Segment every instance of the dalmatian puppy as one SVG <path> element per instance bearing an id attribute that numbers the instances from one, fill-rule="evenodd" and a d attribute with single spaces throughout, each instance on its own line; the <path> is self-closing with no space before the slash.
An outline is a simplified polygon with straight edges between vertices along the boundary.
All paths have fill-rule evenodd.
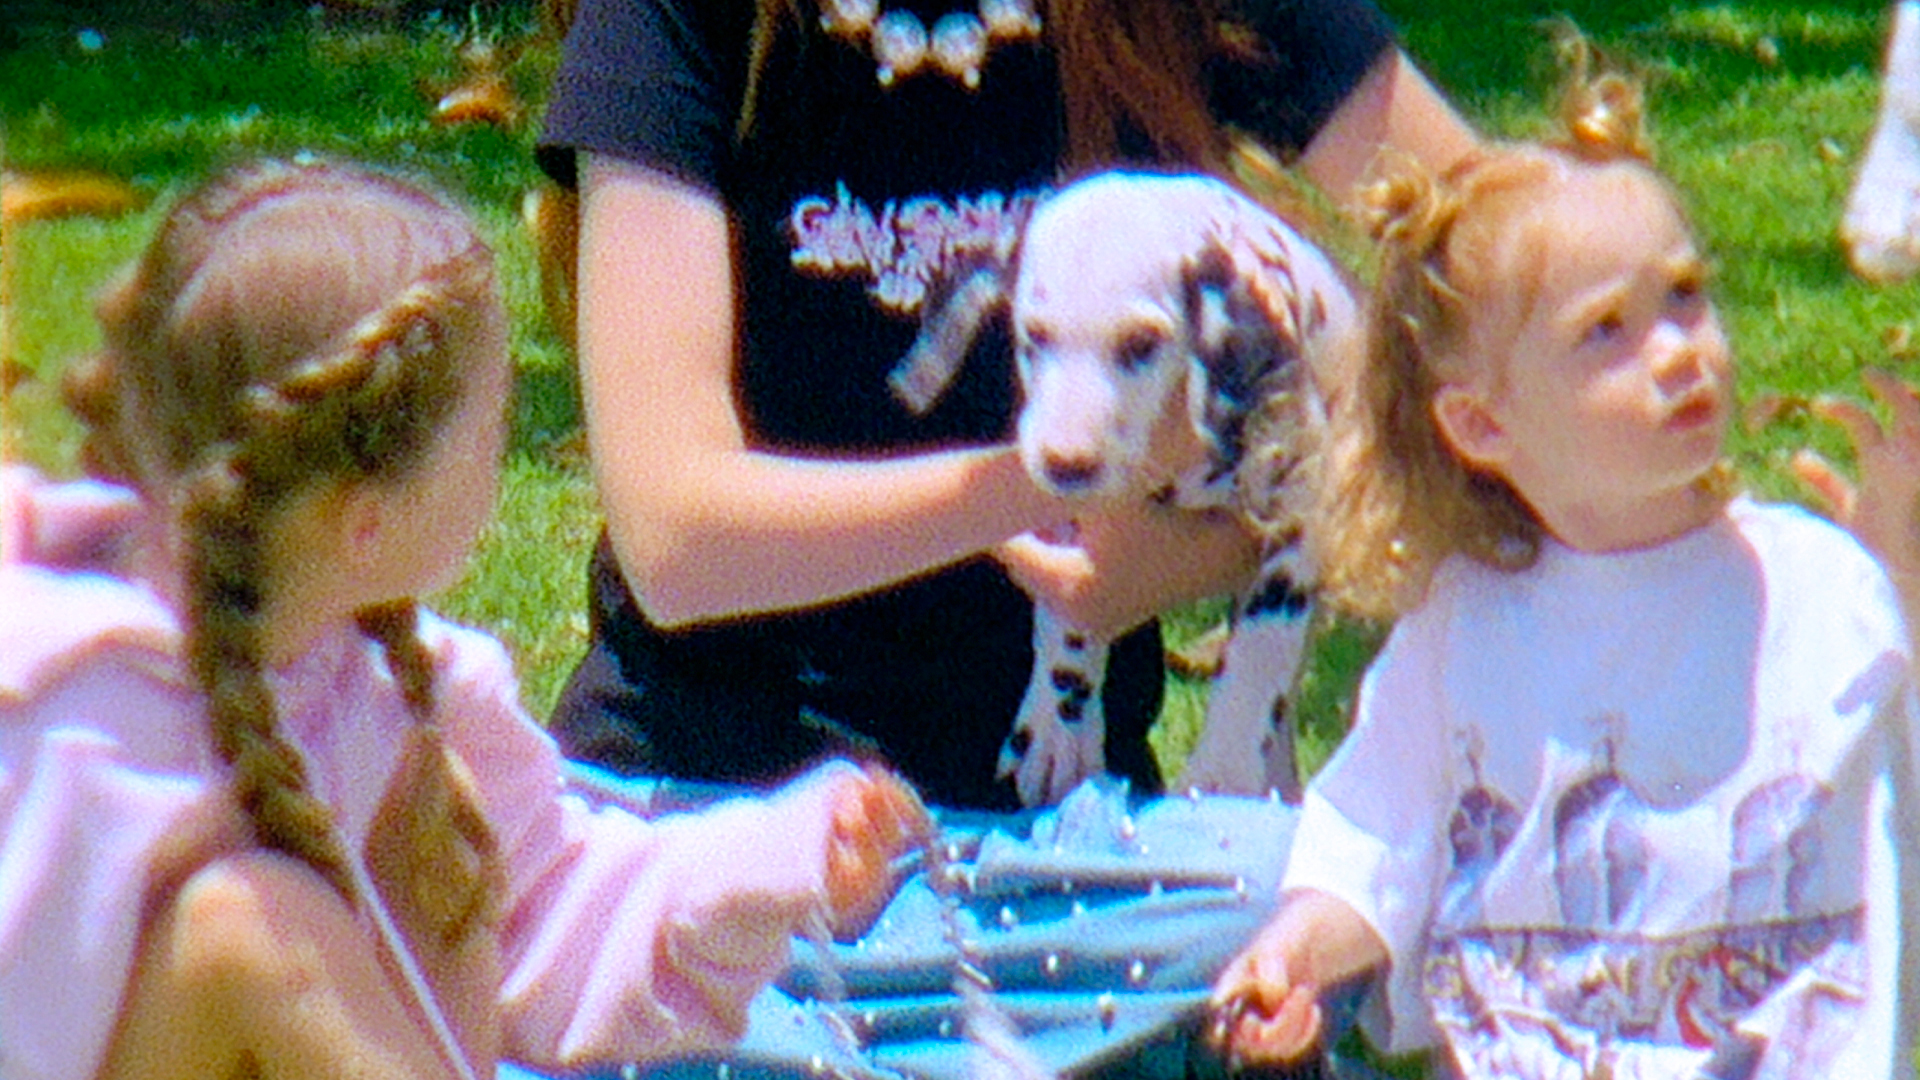
<path id="1" fill-rule="evenodd" d="M 1074 182 L 1038 202 L 1005 261 L 961 275 L 931 307 L 919 339 L 891 376 L 896 395 L 911 408 L 927 409 L 951 380 L 978 327 L 998 308 L 1009 316 L 1023 401 L 1016 428 L 1020 458 L 1038 485 L 1095 509 L 1105 500 L 1147 498 L 1172 513 L 1232 513 L 1256 520 L 1268 543 L 1256 581 L 1236 602 L 1220 675 L 1210 694 L 1205 726 L 1177 787 L 1297 799 L 1300 789 L 1286 707 L 1305 649 L 1315 579 L 1303 541 L 1312 460 L 1325 423 L 1324 395 L 1316 374 L 1332 371 L 1343 346 L 1332 328 L 1357 326 L 1356 297 L 1345 275 L 1280 219 L 1220 180 L 1192 175 L 1108 171 Z M 1100 689 L 1109 643 L 1063 622 L 1043 606 L 1035 611 L 1033 678 L 999 763 L 1028 806 L 1055 802 L 1105 765 Z M 1072 545 L 1070 537 L 1026 536 L 1014 543 Z"/>

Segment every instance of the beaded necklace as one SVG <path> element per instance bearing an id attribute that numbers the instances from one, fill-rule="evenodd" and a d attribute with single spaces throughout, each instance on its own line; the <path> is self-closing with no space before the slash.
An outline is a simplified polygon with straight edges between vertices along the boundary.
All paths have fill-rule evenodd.
<path id="1" fill-rule="evenodd" d="M 1037 38 L 1043 25 L 1032 0 L 977 0 L 977 12 L 960 11 L 943 15 L 929 28 L 911 10 L 883 10 L 880 0 L 822 0 L 821 24 L 828 33 L 859 46 L 863 41 L 875 60 L 877 80 L 884 88 L 931 66 L 972 90 L 978 87 L 987 57 L 997 43 Z"/>

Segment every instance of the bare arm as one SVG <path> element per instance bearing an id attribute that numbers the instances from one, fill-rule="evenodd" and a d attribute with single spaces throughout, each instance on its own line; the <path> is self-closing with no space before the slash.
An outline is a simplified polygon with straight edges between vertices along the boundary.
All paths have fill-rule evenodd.
<path id="1" fill-rule="evenodd" d="M 1323 893 L 1305 889 L 1288 893 L 1279 911 L 1217 978 L 1210 1002 L 1215 1015 L 1213 1037 L 1235 1059 L 1256 1064 L 1298 1060 L 1322 1038 L 1324 1019 L 1318 998 L 1323 991 L 1386 963 L 1388 950 L 1369 924 L 1345 902 Z"/>
<path id="2" fill-rule="evenodd" d="M 368 933 L 336 891 L 308 867 L 282 854 L 253 851 L 219 858 L 196 872 L 162 903 L 143 939 L 100 1079 L 176 1080 L 254 1075 L 411 1080 L 457 1080 L 457 1071 L 414 1016 Z M 436 990 L 462 1036 L 467 1058 L 490 1074 L 498 1043 L 491 986 L 497 979 L 490 942 L 439 972 Z"/>
<path id="3" fill-rule="evenodd" d="M 1410 156 L 1436 172 L 1445 170 L 1474 148 L 1479 137 L 1401 50 L 1392 49 L 1386 52 L 1307 146 L 1299 162 L 1301 171 L 1349 214 L 1358 208 L 1358 188 L 1370 175 L 1383 152 Z"/>
<path id="4" fill-rule="evenodd" d="M 1010 446 L 860 462 L 782 457 L 750 450 L 733 398 L 735 294 L 726 212 L 712 197 L 637 166 L 590 156 L 583 171 L 581 278 L 581 364 L 586 422 L 598 486 L 616 552 L 637 599 L 652 618 L 665 625 L 810 606 L 891 584 L 981 551 L 1016 533 L 1062 520 L 1064 510 L 1029 481 Z"/>

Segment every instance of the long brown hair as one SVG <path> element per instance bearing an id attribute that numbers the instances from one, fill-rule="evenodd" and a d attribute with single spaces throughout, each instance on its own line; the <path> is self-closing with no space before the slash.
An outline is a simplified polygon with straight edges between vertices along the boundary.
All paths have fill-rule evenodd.
<path id="1" fill-rule="evenodd" d="M 1200 74 L 1209 58 L 1221 55 L 1258 63 L 1255 33 L 1222 18 L 1217 0 L 1048 0 L 1042 33 L 1057 52 L 1065 117 L 1063 178 L 1121 163 L 1121 134 L 1129 129 L 1143 134 L 1163 163 L 1203 169 L 1236 184 L 1307 233 L 1320 231 L 1328 223 L 1272 151 L 1245 134 L 1221 127 L 1210 110 Z M 577 193 L 550 190 L 542 192 L 528 221 L 541 251 L 549 315 L 571 340 L 577 252 Z M 735 138 L 744 141 L 755 127 L 766 65 L 780 34 L 806 32 L 811 22 L 798 0 L 755 0 L 748 46 L 746 89 L 735 125 Z M 543 33 L 562 40 L 572 25 L 580 0 L 544 0 L 541 7 Z"/>
<path id="2" fill-rule="evenodd" d="M 1230 55 L 1253 60 L 1253 32 L 1226 19 L 1219 0 L 1044 0 L 1043 37 L 1057 55 L 1064 103 L 1066 156 L 1062 172 L 1071 175 L 1119 163 L 1121 134 L 1132 129 L 1145 137 L 1162 163 L 1201 168 L 1230 178 L 1235 162 L 1259 166 L 1264 160 L 1257 152 L 1247 158 L 1245 137 L 1222 127 L 1213 117 L 1201 76 L 1209 58 Z M 780 33 L 806 30 L 810 23 L 797 0 L 754 0 L 747 88 L 735 130 L 742 139 L 753 130 L 766 60 Z M 576 0 L 548 0 L 550 24 L 566 25 Z M 1263 180 L 1286 186 L 1282 176 L 1262 176 Z"/>
<path id="3" fill-rule="evenodd" d="M 72 370 L 66 384 L 68 404 L 89 425 L 83 455 L 91 470 L 131 483 L 155 502 L 174 501 L 184 543 L 186 656 L 211 718 L 213 744 L 230 765 L 233 789 L 261 844 L 308 862 L 352 902 L 360 899 L 328 807 L 312 792 L 301 757 L 285 736 L 264 670 L 262 614 L 278 568 L 271 564 L 269 538 L 291 500 L 328 482 L 394 482 L 408 477 L 427 457 L 466 391 L 478 341 L 503 341 L 504 319 L 490 253 L 464 214 L 412 184 L 345 165 L 267 162 L 229 170 L 178 201 L 131 272 L 98 306 L 105 348 Z M 441 819 L 408 828 L 441 849 L 449 835 L 474 857 L 416 867 L 411 909 L 433 908 L 428 924 L 463 935 L 495 894 L 493 840 L 470 807 L 435 810 Z M 404 600 L 363 616 L 362 629 L 380 643 L 414 717 L 428 727 L 434 719 L 431 666 L 415 635 L 415 608 Z"/>
<path id="4" fill-rule="evenodd" d="M 1246 29 L 1223 21 L 1217 0 L 1047 0 L 1044 27 L 1045 40 L 1057 50 L 1066 110 L 1067 172 L 1085 171 L 1115 162 L 1120 132 L 1130 124 L 1145 134 L 1164 159 L 1212 169 L 1226 165 L 1234 139 L 1214 122 L 1200 78 L 1206 58 L 1221 53 L 1245 53 L 1250 36 Z M 765 62 L 779 33 L 807 27 L 800 0 L 756 0 L 749 49 L 747 89 L 735 130 L 742 138 L 753 129 Z M 570 28 L 579 0 L 545 0 L 541 9 L 544 32 L 559 38 Z"/>

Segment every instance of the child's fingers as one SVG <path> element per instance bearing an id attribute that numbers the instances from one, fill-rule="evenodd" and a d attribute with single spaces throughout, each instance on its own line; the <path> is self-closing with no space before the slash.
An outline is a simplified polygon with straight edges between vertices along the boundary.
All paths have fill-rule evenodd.
<path id="1" fill-rule="evenodd" d="M 1257 1005 L 1265 989 L 1277 982 L 1283 983 L 1285 978 L 1284 967 L 1274 971 L 1261 951 L 1254 949 L 1242 953 L 1230 962 L 1217 978 L 1210 995 L 1209 1007 L 1217 1015 L 1226 1015 L 1246 1008 L 1250 1002 Z"/>
<path id="2" fill-rule="evenodd" d="M 1863 402 L 1825 399 L 1815 403 L 1816 415 L 1843 426 L 1852 438 L 1858 461 L 1859 483 L 1848 483 L 1823 461 L 1805 451 L 1795 457 L 1793 470 L 1836 508 L 1836 520 L 1848 529 L 1901 580 L 1920 577 L 1920 472 L 1920 395 L 1912 386 L 1887 371 L 1875 369 L 1863 373 L 1863 380 L 1873 401 L 1887 417 L 1884 426 Z"/>
<path id="3" fill-rule="evenodd" d="M 1270 1011 L 1244 1008 L 1227 1019 L 1224 1048 L 1230 1057 L 1246 1064 L 1272 1064 L 1295 1061 L 1309 1053 L 1318 1042 L 1323 1021 L 1323 1014 L 1316 995 L 1310 987 L 1296 986 L 1290 989 Z"/>
<path id="4" fill-rule="evenodd" d="M 880 766 L 869 766 L 851 783 L 841 789 L 834 800 L 828 848 L 827 879 L 828 902 L 833 912 L 836 933 L 847 934 L 862 932 L 884 906 L 893 889 L 893 861 L 907 849 L 929 843 L 932 833 L 932 818 L 911 788 L 894 774 Z"/>
<path id="5" fill-rule="evenodd" d="M 857 780 L 836 790 L 832 803 L 830 832 L 828 836 L 826 874 L 830 905 L 837 913 L 856 907 L 871 889 L 871 880 L 876 872 L 867 803 L 871 786 L 861 780 Z"/>
<path id="6" fill-rule="evenodd" d="M 1887 408 L 1892 419 L 1889 430 L 1914 438 L 1920 438 L 1920 397 L 1913 386 L 1892 373 L 1883 369 L 1873 368 L 1863 373 L 1863 380 L 1876 400 Z"/>
<path id="7" fill-rule="evenodd" d="M 890 770 L 878 765 L 868 765 L 863 772 L 867 782 L 863 791 L 864 809 L 873 832 L 884 840 L 884 846 L 893 854 L 929 842 L 933 834 L 932 817 L 915 791 L 902 779 Z"/>
<path id="8" fill-rule="evenodd" d="M 1809 487 L 1824 504 L 1831 515 L 1843 522 L 1851 520 L 1857 500 L 1857 492 L 1852 482 L 1840 473 L 1822 456 L 1811 450 L 1803 449 L 1795 453 L 1790 463 L 1791 470 L 1800 481 Z"/>
<path id="9" fill-rule="evenodd" d="M 1915 493 L 1920 493 L 1920 392 L 1911 384 L 1884 370 L 1875 369 L 1866 373 L 1864 377 L 1872 394 L 1884 407 L 1889 418 L 1882 442 L 1871 460 L 1863 461 L 1863 474 L 1867 483 L 1886 487 L 1896 501 L 1909 510 Z"/>
<path id="10" fill-rule="evenodd" d="M 1210 1008 L 1217 1020 L 1216 1034 L 1230 1036 L 1233 1026 L 1246 1016 L 1269 1016 L 1279 1013 L 1288 998 L 1297 988 L 1284 958 L 1259 946 L 1257 938 L 1255 945 L 1234 959 L 1218 977 L 1210 994 Z"/>
<path id="11" fill-rule="evenodd" d="M 870 846 L 836 840 L 830 847 L 826 885 L 830 925 L 836 937 L 848 937 L 862 932 L 883 906 L 886 861 L 876 857 Z"/>
<path id="12" fill-rule="evenodd" d="M 1809 406 L 1814 415 L 1836 424 L 1845 430 L 1857 452 L 1865 452 L 1878 447 L 1886 436 L 1872 412 L 1858 401 L 1844 398 L 1822 397 L 1812 402 Z"/>

